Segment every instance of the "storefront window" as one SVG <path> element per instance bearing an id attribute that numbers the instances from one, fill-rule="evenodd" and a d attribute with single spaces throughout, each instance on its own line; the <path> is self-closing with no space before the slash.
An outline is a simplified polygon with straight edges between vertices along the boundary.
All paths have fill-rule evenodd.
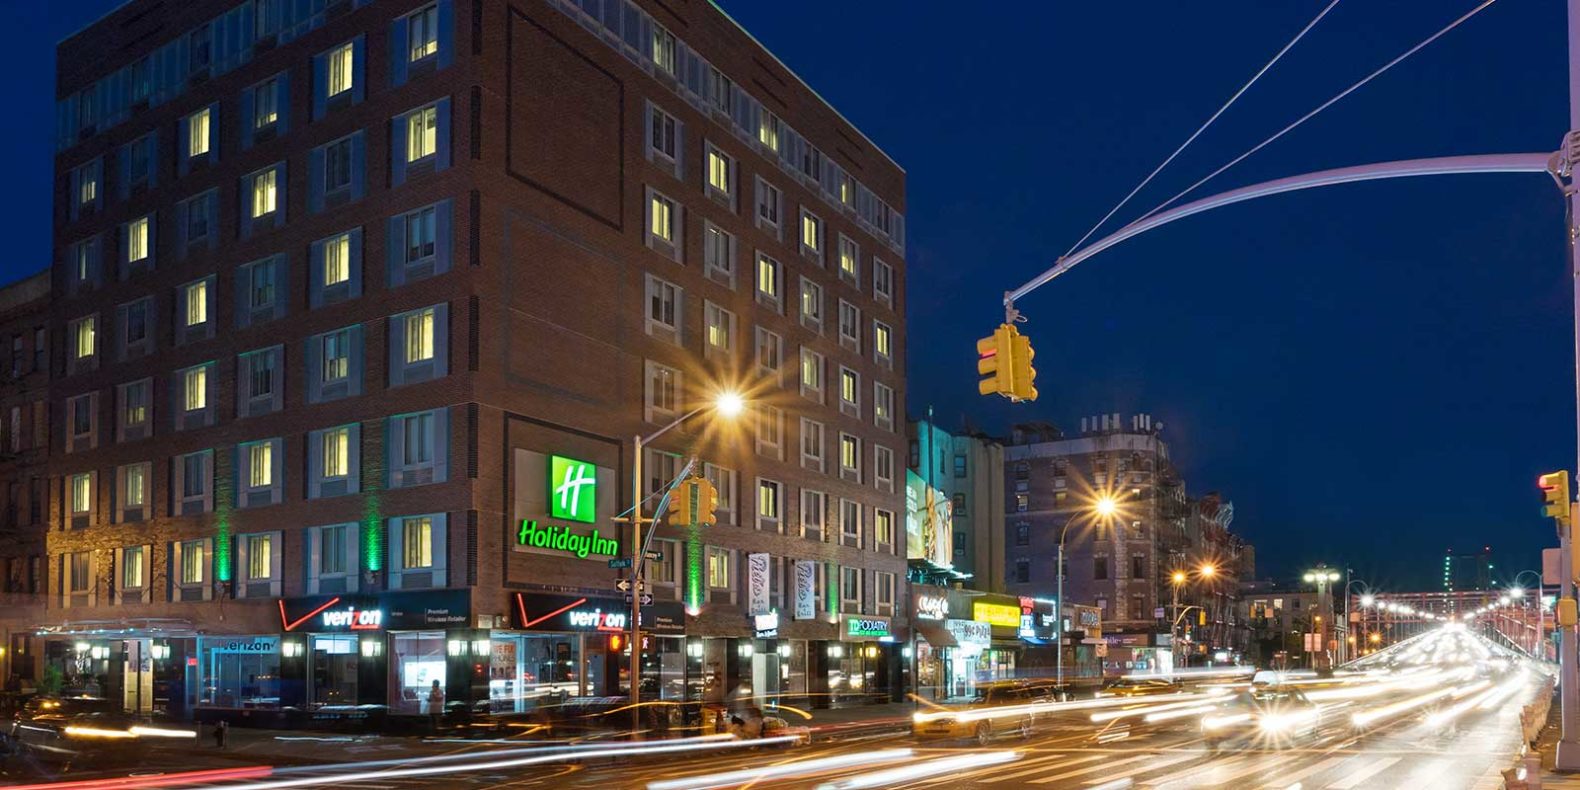
<path id="1" fill-rule="evenodd" d="M 808 694 L 807 679 L 807 642 L 803 640 L 780 640 L 778 648 L 781 658 L 782 692 L 788 696 L 803 696 Z"/>
<path id="2" fill-rule="evenodd" d="M 280 652 L 278 635 L 236 636 L 199 639 L 200 694 L 198 704 L 206 706 L 256 709 L 278 708 L 280 704 L 280 678 L 279 674 Z"/>
<path id="3" fill-rule="evenodd" d="M 391 711 L 404 714 L 429 714 L 429 699 L 434 681 L 438 681 L 441 689 L 445 689 L 447 700 L 446 677 L 447 656 L 445 633 L 441 631 L 397 632 L 390 635 L 391 657 L 389 664 L 391 675 L 389 685 Z"/>
<path id="4" fill-rule="evenodd" d="M 877 663 L 881 658 L 881 649 L 872 643 L 831 643 L 828 648 L 830 652 L 828 666 L 829 690 L 835 703 L 863 701 L 873 690 Z"/>
<path id="5" fill-rule="evenodd" d="M 491 709 L 495 712 L 527 712 L 540 707 L 560 704 L 570 697 L 583 695 L 579 673 L 579 636 L 569 634 L 509 634 L 495 631 L 492 636 L 492 651 L 489 680 Z"/>
<path id="6" fill-rule="evenodd" d="M 358 635 L 315 635 L 311 637 L 312 694 L 309 701 L 312 706 L 319 707 L 357 704 Z"/>

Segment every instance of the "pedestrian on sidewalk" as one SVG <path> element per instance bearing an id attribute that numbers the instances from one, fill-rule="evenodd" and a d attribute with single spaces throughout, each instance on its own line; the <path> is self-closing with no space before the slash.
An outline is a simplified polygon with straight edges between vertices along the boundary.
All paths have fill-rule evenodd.
<path id="1" fill-rule="evenodd" d="M 443 713 L 445 698 L 445 693 L 438 680 L 434 679 L 427 699 L 431 734 L 438 734 L 441 717 Z"/>
<path id="2" fill-rule="evenodd" d="M 225 749 L 229 726 L 227 721 L 222 719 L 216 722 L 213 729 L 213 737 L 215 741 L 216 748 L 221 749 Z"/>

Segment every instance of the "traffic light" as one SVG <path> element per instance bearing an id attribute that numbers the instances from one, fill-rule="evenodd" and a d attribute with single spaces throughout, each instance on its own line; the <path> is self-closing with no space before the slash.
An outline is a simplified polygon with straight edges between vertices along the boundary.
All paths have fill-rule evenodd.
<path id="1" fill-rule="evenodd" d="M 626 642 L 622 634 L 610 634 L 608 638 L 608 651 L 612 654 L 617 654 L 623 651 Z"/>
<path id="2" fill-rule="evenodd" d="M 699 477 L 694 479 L 697 495 L 697 505 L 696 520 L 698 524 L 716 524 L 716 517 L 715 512 L 718 505 L 718 493 L 715 487 L 707 480 Z"/>
<path id="3" fill-rule="evenodd" d="M 1199 625 L 1205 626 L 1206 624 L 1207 618 L 1205 610 L 1198 610 L 1198 621 Z"/>
<path id="4" fill-rule="evenodd" d="M 1019 331 L 1009 324 L 1001 324 L 991 336 L 978 340 L 977 345 L 979 375 L 985 376 L 979 383 L 979 392 L 983 395 L 997 394 L 1013 399 L 1015 395 L 1013 380 L 1013 368 L 1014 340 Z"/>
<path id="5" fill-rule="evenodd" d="M 673 489 L 671 493 L 668 514 L 668 520 L 671 525 L 684 526 L 692 523 L 693 515 L 690 493 L 690 486 L 691 480 L 687 479 Z"/>
<path id="6" fill-rule="evenodd" d="M 1543 491 L 1544 515 L 1558 520 L 1562 526 L 1568 524 L 1570 512 L 1570 484 L 1567 469 L 1541 475 L 1538 480 L 1538 485 Z"/>
<path id="7" fill-rule="evenodd" d="M 1013 338 L 1012 369 L 1013 401 L 1034 401 L 1037 397 L 1037 391 L 1034 385 L 1036 372 L 1031 363 L 1035 353 L 1031 347 L 1029 337 L 1017 333 Z"/>

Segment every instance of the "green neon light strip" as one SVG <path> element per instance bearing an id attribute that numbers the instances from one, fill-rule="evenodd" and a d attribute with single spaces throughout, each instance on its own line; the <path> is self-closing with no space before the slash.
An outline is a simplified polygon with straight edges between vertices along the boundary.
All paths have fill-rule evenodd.
<path id="1" fill-rule="evenodd" d="M 693 612 L 701 609 L 703 594 L 703 545 L 698 536 L 699 530 L 693 529 L 691 534 L 688 538 L 686 547 L 687 555 L 687 587 L 685 592 L 686 604 Z"/>
<path id="2" fill-rule="evenodd" d="M 228 583 L 234 578 L 233 542 L 231 518 L 233 511 L 235 493 L 233 484 L 234 474 L 219 475 L 211 454 L 211 469 L 215 470 L 214 502 L 216 517 L 216 534 L 214 539 L 213 560 L 215 578 L 219 581 Z"/>

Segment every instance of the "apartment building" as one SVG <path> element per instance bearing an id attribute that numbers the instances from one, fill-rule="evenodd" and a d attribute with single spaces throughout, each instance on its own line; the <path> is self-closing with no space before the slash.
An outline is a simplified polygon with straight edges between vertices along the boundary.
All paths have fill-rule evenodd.
<path id="1" fill-rule="evenodd" d="M 49 273 L 44 271 L 0 288 L 0 343 L 8 344 L 9 356 L 0 361 L 0 461 L 0 561 L 0 601 L 6 613 L 0 617 L 5 649 L 0 655 L 6 679 L 15 674 L 25 682 L 35 678 L 35 652 L 29 613 L 43 607 L 47 585 L 45 540 L 48 497 L 49 412 L 47 308 L 51 294 Z"/>
<path id="2" fill-rule="evenodd" d="M 712 3 L 609 0 L 205 0 L 177 5 L 134 0 L 60 44 L 54 288 L 47 329 L 56 342 L 50 394 L 49 609 L 38 616 L 43 662 L 136 708 L 288 720 L 288 710 L 329 717 L 350 707 L 425 716 L 427 691 L 437 681 L 453 710 L 521 712 L 548 701 L 628 693 L 629 609 L 609 560 L 628 556 L 633 437 L 654 433 L 725 390 L 744 393 L 748 413 L 731 422 L 707 410 L 647 445 L 641 490 L 654 499 L 688 467 L 719 488 L 719 523 L 694 533 L 663 525 L 649 547 L 641 684 L 646 696 L 689 701 L 750 693 L 804 697 L 816 704 L 884 698 L 901 692 L 904 558 L 898 539 L 904 355 L 904 171 Z"/>

